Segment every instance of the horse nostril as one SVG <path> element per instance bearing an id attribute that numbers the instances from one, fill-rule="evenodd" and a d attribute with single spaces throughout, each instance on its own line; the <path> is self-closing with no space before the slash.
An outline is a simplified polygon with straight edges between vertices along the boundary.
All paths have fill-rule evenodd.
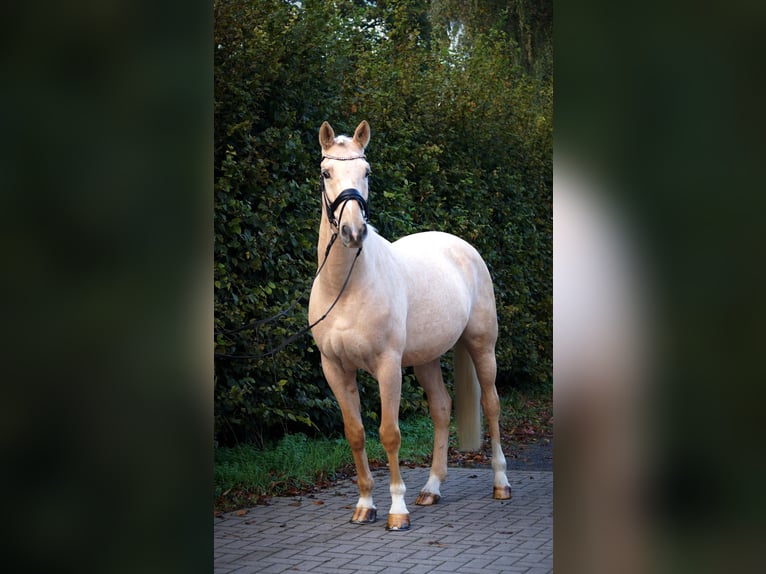
<path id="1" fill-rule="evenodd" d="M 366 237 L 368 231 L 366 224 L 362 224 L 358 229 L 352 225 L 342 224 L 340 227 L 340 236 L 346 246 L 353 245 L 358 246 Z"/>

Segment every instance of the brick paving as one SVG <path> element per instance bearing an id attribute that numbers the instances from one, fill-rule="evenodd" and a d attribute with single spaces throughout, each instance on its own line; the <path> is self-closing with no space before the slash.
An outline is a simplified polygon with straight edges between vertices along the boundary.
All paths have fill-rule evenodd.
<path id="1" fill-rule="evenodd" d="M 450 468 L 448 480 L 442 485 L 442 500 L 432 507 L 421 507 L 413 504 L 418 492 L 428 478 L 428 468 L 402 469 L 402 475 L 408 490 L 406 497 L 412 525 L 408 532 L 386 532 L 385 525 L 390 500 L 387 471 L 375 471 L 374 498 L 378 507 L 378 521 L 372 525 L 354 525 L 349 523 L 358 496 L 355 484 L 350 479 L 316 494 L 303 497 L 271 498 L 268 505 L 251 508 L 241 517 L 229 512 L 215 519 L 215 574 L 236 574 L 312 572 L 322 574 L 384 573 L 389 574 L 521 573 L 532 574 L 553 572 L 553 472 L 508 470 L 513 493 L 511 501 L 492 500 L 492 471 L 487 468 Z"/>

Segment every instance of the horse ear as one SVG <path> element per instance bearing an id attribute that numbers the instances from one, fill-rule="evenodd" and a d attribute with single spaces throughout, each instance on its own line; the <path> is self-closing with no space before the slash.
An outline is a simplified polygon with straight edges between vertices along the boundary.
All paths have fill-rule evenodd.
<path id="1" fill-rule="evenodd" d="M 371 134 L 370 126 L 366 120 L 363 120 L 357 127 L 354 134 L 353 139 L 362 149 L 366 148 L 366 147 L 369 142 Z"/>
<path id="2" fill-rule="evenodd" d="M 320 128 L 319 135 L 319 141 L 321 146 L 323 150 L 327 150 L 334 145 L 335 135 L 333 129 L 327 121 L 324 121 Z"/>

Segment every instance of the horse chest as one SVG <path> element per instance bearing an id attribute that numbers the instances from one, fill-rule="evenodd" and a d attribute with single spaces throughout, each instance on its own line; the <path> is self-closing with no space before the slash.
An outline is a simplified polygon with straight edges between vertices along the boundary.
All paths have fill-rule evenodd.
<path id="1" fill-rule="evenodd" d="M 321 324 L 314 329 L 313 334 L 317 345 L 323 355 L 348 369 L 359 368 L 370 370 L 380 355 L 389 351 L 401 351 L 404 345 L 405 331 L 405 318 L 392 315 L 387 308 L 369 308 L 361 307 L 354 312 L 339 313 L 333 317 L 334 312 Z"/>

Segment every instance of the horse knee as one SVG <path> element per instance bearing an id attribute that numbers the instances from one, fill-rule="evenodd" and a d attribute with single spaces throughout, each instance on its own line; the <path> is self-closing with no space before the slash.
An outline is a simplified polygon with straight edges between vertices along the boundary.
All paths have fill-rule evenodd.
<path id="1" fill-rule="evenodd" d="M 345 432 L 346 438 L 352 451 L 361 451 L 365 446 L 365 434 L 363 426 L 345 426 Z"/>
<path id="2" fill-rule="evenodd" d="M 381 425 L 380 430 L 380 440 L 382 445 L 386 452 L 390 452 L 396 450 L 400 447 L 401 439 L 400 430 L 398 425 Z"/>

